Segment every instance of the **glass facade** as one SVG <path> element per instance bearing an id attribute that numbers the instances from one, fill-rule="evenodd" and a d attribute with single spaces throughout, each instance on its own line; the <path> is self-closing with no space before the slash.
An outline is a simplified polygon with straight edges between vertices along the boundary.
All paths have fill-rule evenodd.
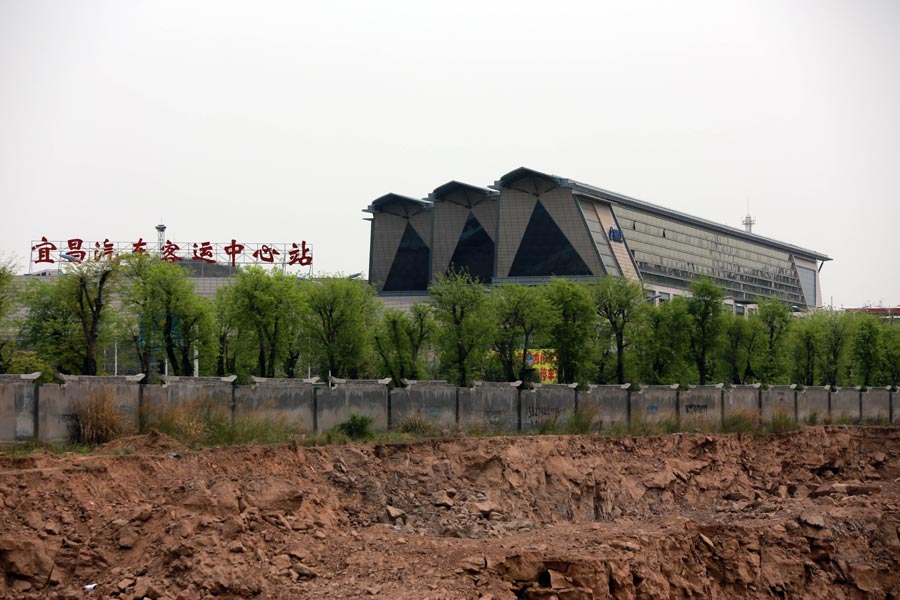
<path id="1" fill-rule="evenodd" d="M 427 289 L 430 265 L 430 251 L 428 247 L 410 223 L 407 223 L 398 249 L 382 291 L 417 291 Z"/>
<path id="2" fill-rule="evenodd" d="M 790 303 L 805 304 L 804 294 L 791 257 L 787 252 L 728 235 L 623 206 L 614 206 L 614 211 L 635 262 L 645 282 L 684 288 L 697 276 L 702 275 L 712 278 L 732 296 L 740 299 L 773 296 Z"/>
<path id="3" fill-rule="evenodd" d="M 466 222 L 455 249 L 448 268 L 448 272 L 452 269 L 458 271 L 465 271 L 477 280 L 487 283 L 491 281 L 493 273 L 494 243 L 474 214 L 470 211 Z"/>
<path id="4" fill-rule="evenodd" d="M 582 275 L 592 275 L 590 270 L 540 201 L 537 201 L 519 246 L 509 273 L 511 277 Z"/>
<path id="5" fill-rule="evenodd" d="M 798 265 L 797 268 L 801 285 L 807 306 L 816 306 L 816 270 L 804 267 Z"/>
<path id="6" fill-rule="evenodd" d="M 603 226 L 591 202 L 581 199 L 579 203 L 592 238 L 601 257 L 601 261 L 606 271 L 606 273 L 615 277 L 621 277 L 622 275 Z"/>

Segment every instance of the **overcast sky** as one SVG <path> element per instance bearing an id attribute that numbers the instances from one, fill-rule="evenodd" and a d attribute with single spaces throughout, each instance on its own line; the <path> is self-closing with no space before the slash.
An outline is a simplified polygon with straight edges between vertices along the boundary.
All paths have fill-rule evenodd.
<path id="1" fill-rule="evenodd" d="M 831 255 L 821 272 L 825 300 L 837 306 L 900 305 L 900 1 L 885 1 L 495 2 L 182 2 L 0 0 L 0 256 L 15 257 L 24 271 L 33 239 L 153 239 L 160 219 L 173 240 L 292 242 L 304 239 L 314 244 L 317 271 L 352 273 L 368 269 L 369 226 L 360 210 L 387 191 L 421 197 L 451 178 L 485 186 L 519 165 L 556 174 L 739 228 L 749 202 L 756 233 Z"/>

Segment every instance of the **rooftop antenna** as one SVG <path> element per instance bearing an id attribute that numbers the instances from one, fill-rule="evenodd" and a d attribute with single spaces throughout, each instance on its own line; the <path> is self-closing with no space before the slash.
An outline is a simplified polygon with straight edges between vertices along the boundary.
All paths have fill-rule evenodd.
<path id="1" fill-rule="evenodd" d="M 756 222 L 754 218 L 750 215 L 749 196 L 747 199 L 747 214 L 742 221 L 743 226 L 744 225 L 746 232 L 752 233 L 752 227 Z"/>
<path id="2" fill-rule="evenodd" d="M 160 224 L 155 227 L 158 233 L 158 247 L 161 258 L 162 256 L 163 250 L 165 243 L 165 238 L 166 224 Z"/>

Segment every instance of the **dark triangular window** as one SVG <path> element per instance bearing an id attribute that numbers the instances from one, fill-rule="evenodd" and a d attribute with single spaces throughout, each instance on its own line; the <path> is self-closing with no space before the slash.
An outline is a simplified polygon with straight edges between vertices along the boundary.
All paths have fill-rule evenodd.
<path id="1" fill-rule="evenodd" d="M 470 211 L 447 270 L 454 270 L 460 272 L 465 271 L 475 279 L 485 283 L 489 283 L 493 275 L 494 243 L 474 214 Z"/>
<path id="2" fill-rule="evenodd" d="M 513 277 L 526 276 L 537 276 L 592 275 L 590 270 L 540 201 L 537 201 L 514 260 L 509 275 Z"/>
<path id="3" fill-rule="evenodd" d="M 407 224 L 383 289 L 385 291 L 404 291 L 423 290 L 427 289 L 429 272 L 430 254 L 428 247 L 410 223 Z"/>

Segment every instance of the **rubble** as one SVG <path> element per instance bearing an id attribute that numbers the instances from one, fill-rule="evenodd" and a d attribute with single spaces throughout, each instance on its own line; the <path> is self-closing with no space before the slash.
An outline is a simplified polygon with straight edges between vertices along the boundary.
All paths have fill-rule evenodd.
<path id="1" fill-rule="evenodd" d="M 320 447 L 255 447 L 186 451 L 160 434 L 127 439 L 128 454 L 60 455 L 39 452 L 24 459 L 0 454 L 0 598 L 88 598 L 138 599 L 338 597 L 542 599 L 733 598 L 900 597 L 900 430 L 889 428 L 818 427 L 780 436 L 685 434 L 652 437 L 550 436 L 431 440 L 415 443 Z M 182 454 L 176 462 L 165 454 L 174 448 Z"/>

